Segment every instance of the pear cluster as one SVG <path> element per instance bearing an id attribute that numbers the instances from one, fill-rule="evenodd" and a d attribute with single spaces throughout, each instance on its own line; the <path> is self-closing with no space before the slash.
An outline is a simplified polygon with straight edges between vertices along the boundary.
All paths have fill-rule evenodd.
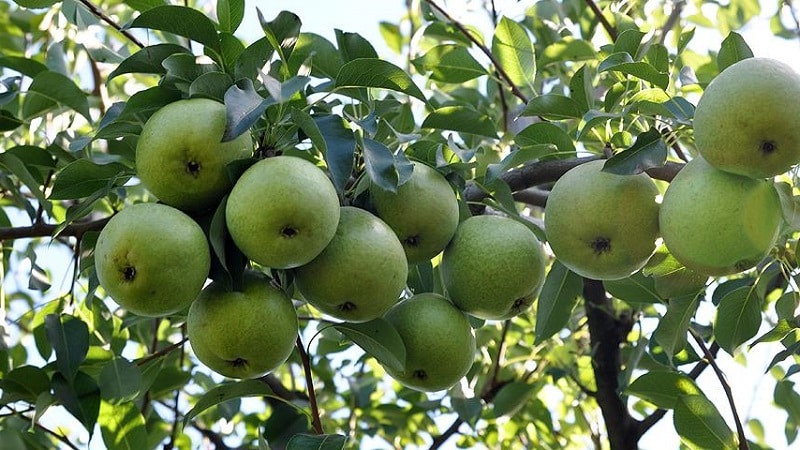
<path id="1" fill-rule="evenodd" d="M 95 269 L 103 289 L 126 311 L 145 316 L 186 315 L 187 334 L 195 356 L 210 369 L 229 378 L 255 378 L 276 369 L 288 359 L 296 344 L 299 326 L 294 298 L 339 321 L 362 322 L 383 319 L 394 327 L 406 346 L 405 371 L 386 366 L 387 372 L 405 386 L 424 391 L 435 391 L 451 387 L 471 369 L 477 346 L 469 316 L 492 320 L 506 319 L 527 311 L 543 286 L 546 260 L 542 245 L 527 226 L 509 217 L 481 216 L 461 220 L 461 209 L 456 193 L 442 173 L 422 163 L 415 163 L 411 176 L 392 191 L 372 183 L 367 208 L 345 206 L 327 173 L 309 158 L 280 155 L 253 161 L 253 144 L 248 134 L 223 142 L 227 118 L 224 104 L 205 99 L 179 100 L 160 109 L 146 123 L 139 138 L 136 155 L 137 175 L 143 186 L 159 200 L 125 207 L 111 219 L 100 235 L 95 249 Z M 409 297 L 408 276 L 415 265 L 432 263 L 440 263 L 444 296 L 423 291 Z M 249 263 L 240 279 L 208 281 L 214 266 L 225 268 L 229 250 L 219 248 L 220 226 L 222 234 Z M 265 273 L 284 271 L 289 285 L 281 285 Z M 243 167 L 249 158 L 249 165 L 237 178 L 232 167 Z"/>

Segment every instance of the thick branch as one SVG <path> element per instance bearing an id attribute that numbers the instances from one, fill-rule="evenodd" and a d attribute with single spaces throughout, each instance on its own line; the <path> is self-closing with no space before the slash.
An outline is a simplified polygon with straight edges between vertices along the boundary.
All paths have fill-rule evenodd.
<path id="1" fill-rule="evenodd" d="M 529 99 L 527 97 L 513 81 L 503 68 L 499 61 L 495 58 L 490 49 L 476 38 L 464 25 L 457 21 L 451 16 L 440 6 L 432 0 L 423 0 L 427 3 L 441 14 L 448 20 L 462 33 L 480 49 L 489 59 L 495 68 L 496 72 L 500 77 L 508 86 L 513 94 L 524 103 L 528 103 Z"/>
<path id="2" fill-rule="evenodd" d="M 600 22 L 601 24 L 608 34 L 612 41 L 616 41 L 618 36 L 618 31 L 608 20 L 603 14 L 601 10 L 597 5 L 594 0 L 585 0 L 585 2 L 593 12 Z"/>
<path id="3" fill-rule="evenodd" d="M 611 450 L 638 450 L 638 423 L 631 415 L 620 393 L 619 378 L 622 364 L 621 345 L 626 342 L 627 336 L 633 325 L 633 319 L 622 317 L 617 317 L 601 281 L 584 279 L 583 293 L 592 350 L 592 359 L 596 390 L 595 399 L 600 407 L 605 423 Z"/>
<path id="4" fill-rule="evenodd" d="M 61 226 L 60 224 L 50 224 L 40 223 L 29 226 L 17 227 L 0 227 L 0 241 L 12 240 L 24 238 L 49 237 L 53 235 Z M 61 230 L 58 236 L 68 236 L 80 238 L 88 231 L 96 231 L 102 229 L 110 219 L 110 217 L 87 222 L 73 223 L 68 225 Z"/>

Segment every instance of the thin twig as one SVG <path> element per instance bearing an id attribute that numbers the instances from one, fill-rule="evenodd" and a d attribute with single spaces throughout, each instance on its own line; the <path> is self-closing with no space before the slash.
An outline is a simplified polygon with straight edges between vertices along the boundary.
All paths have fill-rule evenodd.
<path id="1" fill-rule="evenodd" d="M 678 22 L 683 9 L 685 5 L 685 0 L 676 0 L 674 2 L 672 10 L 660 32 L 658 42 L 663 45 L 665 41 L 667 35 L 675 26 Z"/>
<path id="2" fill-rule="evenodd" d="M 81 450 L 77 446 L 70 441 L 66 436 L 58 433 L 42 425 L 38 422 L 34 422 L 34 426 L 39 429 L 49 434 L 57 439 L 65 445 L 70 448 L 74 450 Z"/>
<path id="3" fill-rule="evenodd" d="M 440 6 L 432 0 L 423 0 L 439 12 L 448 20 L 463 34 L 481 50 L 489 59 L 492 63 L 501 79 L 507 84 L 513 94 L 524 103 L 528 103 L 528 98 L 513 81 L 503 68 L 499 61 L 495 58 L 490 49 L 477 39 L 464 25 L 457 21 L 451 16 Z"/>
<path id="4" fill-rule="evenodd" d="M 721 385 L 731 408 L 737 432 L 739 443 L 739 450 L 749 450 L 748 442 L 736 407 L 731 388 L 726 379 L 723 373 L 717 364 L 714 356 L 706 345 L 702 337 L 694 330 L 690 328 L 689 331 L 697 344 L 701 349 L 710 366 L 711 366 Z"/>
<path id="5" fill-rule="evenodd" d="M 611 24 L 594 1 L 595 0 L 585 0 L 585 2 L 594 13 L 600 22 L 603 27 L 609 35 L 612 41 L 616 41 L 618 36 L 618 32 L 616 28 Z"/>
<path id="6" fill-rule="evenodd" d="M 92 13 L 104 22 L 105 22 L 134 44 L 140 48 L 144 48 L 146 46 L 140 41 L 129 31 L 123 28 L 97 6 L 93 4 L 88 0 L 79 0 L 79 2 L 89 9 Z"/>
<path id="7" fill-rule="evenodd" d="M 141 366 L 155 359 L 159 358 L 168 354 L 177 349 L 181 348 L 189 340 L 185 336 L 181 341 L 170 345 L 158 351 L 156 351 L 136 361 L 136 366 Z"/>
<path id="8" fill-rule="evenodd" d="M 312 423 L 314 430 L 317 434 L 324 434 L 324 430 L 322 424 L 319 410 L 315 393 L 311 371 L 311 364 L 309 356 L 299 336 L 298 335 L 296 342 L 296 346 L 298 350 L 301 360 L 303 366 L 312 413 Z"/>

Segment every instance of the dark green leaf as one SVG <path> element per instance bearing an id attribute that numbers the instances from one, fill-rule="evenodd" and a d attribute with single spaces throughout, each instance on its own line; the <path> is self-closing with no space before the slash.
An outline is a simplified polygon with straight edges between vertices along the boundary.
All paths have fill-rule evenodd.
<path id="1" fill-rule="evenodd" d="M 424 120 L 421 127 L 445 130 L 450 130 L 468 134 L 473 134 L 493 138 L 497 138 L 497 132 L 492 118 L 473 109 L 465 106 L 446 106 L 437 109 L 429 114 Z"/>
<path id="2" fill-rule="evenodd" d="M 495 58 L 514 84 L 520 87 L 532 86 L 536 72 L 536 61 L 535 48 L 525 28 L 517 22 L 506 17 L 502 17 L 495 30 L 492 42 L 491 52 Z"/>
<path id="3" fill-rule="evenodd" d="M 398 372 L 405 371 L 406 350 L 402 339 L 394 327 L 382 317 L 363 323 L 341 323 L 332 326 L 346 336 L 361 348 L 368 354 L 372 356 L 382 364 Z"/>
<path id="4" fill-rule="evenodd" d="M 363 58 L 349 61 L 341 67 L 336 78 L 336 88 L 357 87 L 377 88 L 398 91 L 419 99 L 423 102 L 427 101 L 423 93 L 414 83 L 408 74 L 400 68 L 391 63 L 380 59 Z"/>
<path id="5" fill-rule="evenodd" d="M 234 69 L 235 79 L 247 78 L 251 80 L 256 80 L 260 71 L 270 59 L 274 52 L 267 38 L 261 38 L 248 46 L 238 57 L 234 65 Z"/>
<path id="6" fill-rule="evenodd" d="M 570 80 L 569 86 L 570 92 L 570 97 L 578 103 L 583 111 L 588 111 L 593 107 L 594 99 L 594 88 L 592 83 L 593 77 L 591 72 L 588 66 L 584 65 L 577 69 Z"/>
<path id="7" fill-rule="evenodd" d="M 165 58 L 162 64 L 166 71 L 166 73 L 162 80 L 161 85 L 173 89 L 179 90 L 187 93 L 193 81 L 205 73 L 211 72 L 220 70 L 215 64 L 202 64 L 197 62 L 197 58 L 193 55 L 182 53 L 176 53 Z"/>
<path id="8" fill-rule="evenodd" d="M 244 18 L 245 4 L 245 0 L 217 0 L 216 11 L 220 30 L 223 31 L 232 33 L 236 31 Z"/>
<path id="9" fill-rule="evenodd" d="M 661 318 L 653 335 L 654 340 L 661 346 L 668 358 L 670 358 L 680 352 L 686 344 L 686 337 L 691 318 L 694 316 L 699 301 L 697 295 L 689 295 L 670 299 L 667 308 L 667 313 Z"/>
<path id="10" fill-rule="evenodd" d="M 347 442 L 347 437 L 342 435 L 320 435 L 298 434 L 290 438 L 286 446 L 286 450 L 343 450 Z"/>
<path id="11" fill-rule="evenodd" d="M 107 450 L 131 450 L 144 449 L 148 447 L 148 434 L 145 425 L 145 420 L 134 402 L 125 402 L 118 404 L 102 402 L 100 406 L 100 414 L 98 418 L 103 441 Z"/>
<path id="12" fill-rule="evenodd" d="M 665 164 L 668 150 L 666 145 L 657 129 L 651 127 L 651 129 L 638 135 L 634 144 L 606 161 L 603 167 L 603 171 L 613 173 L 620 175 L 632 175 L 641 173 L 650 168 L 661 167 Z"/>
<path id="13" fill-rule="evenodd" d="M 133 175 L 131 170 L 123 164 L 118 163 L 98 164 L 85 159 L 79 159 L 69 164 L 59 171 L 53 184 L 53 188 L 50 195 L 51 199 L 59 200 L 84 198 L 100 190 L 106 189 L 109 184 L 116 185 L 122 185 Z"/>
<path id="14" fill-rule="evenodd" d="M 220 43 L 214 23 L 204 14 L 198 10 L 188 7 L 172 5 L 164 5 L 155 7 L 144 11 L 129 24 L 126 28 L 144 28 L 163 31 L 196 41 L 217 52 L 220 50 Z"/>
<path id="15" fill-rule="evenodd" d="M 251 128 L 264 112 L 269 105 L 273 103 L 271 99 L 264 99 L 255 89 L 253 83 L 250 79 L 245 78 L 240 80 L 234 85 L 229 88 L 224 97 L 224 101 L 227 111 L 227 124 L 223 137 L 221 141 L 226 142 L 234 139 Z"/>
<path id="16" fill-rule="evenodd" d="M 754 56 L 753 52 L 740 34 L 735 32 L 731 32 L 723 41 L 716 60 L 719 72 L 721 72 L 726 68 L 744 59 L 750 58 Z"/>
<path id="17" fill-rule="evenodd" d="M 512 381 L 501 388 L 497 394 L 493 401 L 493 416 L 500 417 L 505 415 L 512 416 L 529 402 L 536 389 L 536 385 L 530 383 L 519 381 Z"/>
<path id="18" fill-rule="evenodd" d="M 258 18 L 267 40 L 273 49 L 278 53 L 280 60 L 286 63 L 289 59 L 299 36 L 302 23 L 298 16 L 288 11 L 282 11 L 271 21 L 266 21 L 263 17 L 260 10 L 257 9 Z M 284 78 L 288 78 L 289 76 L 287 65 L 282 66 Z"/>
<path id="19" fill-rule="evenodd" d="M 108 76 L 107 81 L 109 81 L 117 76 L 128 73 L 142 73 L 161 74 L 166 73 L 166 69 L 162 65 L 163 60 L 175 53 L 191 54 L 190 50 L 185 47 L 174 44 L 165 43 L 146 47 L 127 58 L 116 67 Z"/>
<path id="20" fill-rule="evenodd" d="M 432 48 L 422 56 L 411 61 L 418 71 L 422 73 L 426 73 L 430 72 L 430 78 L 436 81 L 448 83 L 462 83 L 486 74 L 486 69 L 472 57 L 467 48 L 460 45 L 450 44 L 444 44 Z"/>
<path id="21" fill-rule="evenodd" d="M 142 386 L 142 375 L 139 367 L 125 359 L 117 357 L 113 359 L 104 365 L 99 376 L 99 385 L 102 398 L 107 401 L 116 404 L 128 402 L 135 398 L 138 394 Z"/>
<path id="22" fill-rule="evenodd" d="M 632 58 L 636 58 L 642 39 L 646 34 L 636 29 L 628 29 L 619 34 L 614 44 L 613 53 L 623 52 L 629 54 Z"/>
<path id="23" fill-rule="evenodd" d="M 366 171 L 371 181 L 379 186 L 383 189 L 392 192 L 396 192 L 397 187 L 400 183 L 400 175 L 398 169 L 395 164 L 395 157 L 391 150 L 383 144 L 374 140 L 365 138 L 363 141 L 363 154 Z"/>
<path id="24" fill-rule="evenodd" d="M 644 374 L 639 377 L 630 384 L 626 390 L 627 393 L 648 401 L 658 407 L 665 409 L 671 409 L 675 408 L 679 397 L 683 395 L 702 395 L 702 392 L 691 378 L 679 372 L 665 371 L 653 371 Z"/>
<path id="25" fill-rule="evenodd" d="M 648 63 L 644 62 L 634 62 L 630 55 L 626 52 L 620 52 L 611 55 L 601 62 L 598 68 L 598 72 L 612 71 L 627 74 L 648 82 L 663 89 L 666 89 L 670 80 L 669 73 L 664 72 L 660 72 L 654 67 Z"/>
<path id="26" fill-rule="evenodd" d="M 579 103 L 569 97 L 556 94 L 545 94 L 533 98 L 528 103 L 520 115 L 525 116 L 539 116 L 551 120 L 558 120 L 578 118 L 582 117 L 585 112 Z"/>
<path id="27" fill-rule="evenodd" d="M 722 349 L 731 354 L 741 344 L 755 336 L 761 323 L 761 308 L 762 300 L 753 287 L 743 286 L 730 292 L 722 298 L 717 308 L 717 314 L 714 324 L 714 337 Z"/>
<path id="28" fill-rule="evenodd" d="M 635 305 L 640 304 L 655 304 L 662 303 L 663 300 L 656 292 L 653 279 L 645 276 L 641 272 L 637 272 L 629 277 L 618 280 L 607 280 L 602 282 L 609 293 L 616 298 L 623 300 L 627 303 Z"/>
<path id="29" fill-rule="evenodd" d="M 50 314 L 45 319 L 45 330 L 47 337 L 55 352 L 57 367 L 66 380 L 72 381 L 78 371 L 79 367 L 86 357 L 89 347 L 89 330 L 86 323 L 75 316 Z"/>
<path id="30" fill-rule="evenodd" d="M 675 428 L 684 443 L 692 449 L 707 449 L 732 450 L 736 448 L 733 432 L 729 428 L 714 404 L 702 395 L 685 395 L 677 397 L 673 419 Z"/>
<path id="31" fill-rule="evenodd" d="M 314 134 L 313 127 L 302 120 L 298 123 L 306 133 L 312 139 L 312 143 L 320 148 L 324 155 L 327 166 L 335 186 L 338 192 L 343 192 L 353 172 L 354 157 L 356 145 L 356 141 L 352 130 L 345 127 L 344 120 L 338 115 L 328 115 L 313 119 L 321 138 L 314 142 Z M 310 135 L 306 129 L 312 130 Z"/>
<path id="32" fill-rule="evenodd" d="M 66 106 L 76 111 L 91 121 L 89 110 L 88 97 L 71 79 L 59 73 L 50 71 L 43 71 L 36 75 L 29 87 L 23 103 L 22 112 L 25 120 L 29 120 L 41 113 L 57 106 Z"/>
<path id="33" fill-rule="evenodd" d="M 572 156 L 575 152 L 575 147 L 572 138 L 560 127 L 552 123 L 540 122 L 528 126 L 518 133 L 515 137 L 516 144 L 521 148 L 531 147 L 543 144 L 554 144 L 560 156 Z"/>
<path id="34" fill-rule="evenodd" d="M 63 376 L 61 372 L 56 372 L 53 376 L 51 381 L 55 397 L 91 434 L 97 421 L 100 407 L 101 400 L 99 387 L 92 377 L 85 373 L 80 371 L 75 374 L 74 380 L 70 382 Z"/>
<path id="35" fill-rule="evenodd" d="M 28 8 L 35 9 L 48 8 L 61 1 L 62 0 L 14 0 L 14 2 L 23 7 Z"/>
<path id="36" fill-rule="evenodd" d="M 781 340 L 794 330 L 800 327 L 796 320 L 780 319 L 774 327 L 754 341 L 750 346 L 750 348 L 761 342 L 773 342 Z"/>
<path id="37" fill-rule="evenodd" d="M 315 77 L 326 78 L 333 80 L 336 76 L 344 63 L 339 53 L 334 45 L 322 36 L 311 33 L 300 33 L 296 44 L 288 63 L 291 74 L 298 74 L 302 65 L 310 66 L 310 74 Z"/>
<path id="38" fill-rule="evenodd" d="M 32 78 L 42 72 L 48 71 L 48 67 L 44 64 L 36 60 L 17 56 L 0 56 L 0 67 L 10 69 Z"/>
<path id="39" fill-rule="evenodd" d="M 233 79 L 227 74 L 223 72 L 213 71 L 201 75 L 192 81 L 189 87 L 189 93 L 190 97 L 201 97 L 208 98 L 222 102 L 228 89 L 233 85 Z"/>
<path id="40" fill-rule="evenodd" d="M 537 301 L 535 332 L 535 343 L 539 344 L 564 328 L 567 324 L 582 292 L 583 285 L 581 277 L 568 269 L 557 260 L 552 263 Z"/>
<path id="41" fill-rule="evenodd" d="M 371 43 L 360 35 L 356 33 L 345 32 L 336 28 L 335 32 L 338 49 L 344 62 L 349 62 L 358 59 L 364 58 L 377 59 L 378 55 Z"/>
<path id="42" fill-rule="evenodd" d="M 222 384 L 208 391 L 196 402 L 192 409 L 187 412 L 183 419 L 183 425 L 184 427 L 197 416 L 211 407 L 223 402 L 233 399 L 247 397 L 268 397 L 283 400 L 276 396 L 268 385 L 260 380 L 252 379 L 231 383 Z"/>
<path id="43" fill-rule="evenodd" d="M 9 404 L 18 401 L 24 401 L 30 403 L 35 403 L 38 396 L 43 392 L 48 392 L 50 388 L 50 381 L 46 373 L 40 368 L 34 366 L 26 365 L 16 368 L 5 374 L 0 381 L 0 388 L 3 392 L 0 404 Z"/>

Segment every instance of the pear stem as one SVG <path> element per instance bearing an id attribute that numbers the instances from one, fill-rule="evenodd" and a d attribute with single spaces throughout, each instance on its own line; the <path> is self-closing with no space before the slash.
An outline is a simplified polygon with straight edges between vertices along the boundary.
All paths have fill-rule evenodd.
<path id="1" fill-rule="evenodd" d="M 324 434 L 324 430 L 322 425 L 318 406 L 315 393 L 311 371 L 311 364 L 309 356 L 301 340 L 300 336 L 298 336 L 296 342 L 296 346 L 298 350 L 304 371 L 308 392 L 312 415 L 312 425 L 316 434 Z"/>

